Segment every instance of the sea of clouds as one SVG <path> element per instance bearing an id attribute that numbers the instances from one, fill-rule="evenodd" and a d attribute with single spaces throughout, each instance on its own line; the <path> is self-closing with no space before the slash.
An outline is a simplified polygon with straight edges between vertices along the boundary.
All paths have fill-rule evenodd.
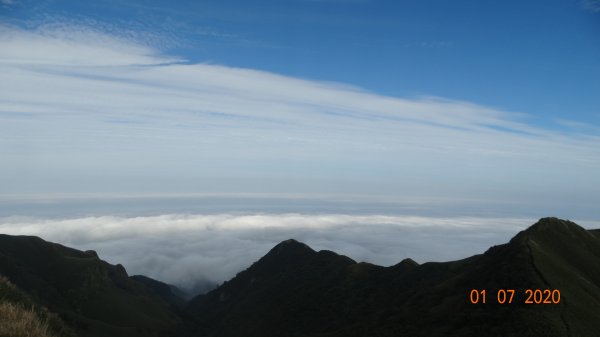
<path id="1" fill-rule="evenodd" d="M 357 261 L 365 261 L 385 266 L 392 265 L 409 256 L 420 263 L 431 261 L 445 261 L 463 258 L 483 252 L 492 245 L 504 243 L 521 230 L 532 224 L 536 220 L 524 218 L 442 217 L 369 215 L 281 213 L 282 214 L 174 214 L 134 217 L 100 216 L 60 219 L 21 217 L 0 217 L 0 232 L 17 235 L 36 235 L 48 240 L 84 250 L 96 250 L 101 258 L 113 264 L 122 263 L 130 274 L 143 274 L 189 290 L 201 284 L 217 284 L 229 279 L 265 254 L 277 243 L 290 238 L 306 243 L 316 250 L 331 250 L 348 256 Z"/>

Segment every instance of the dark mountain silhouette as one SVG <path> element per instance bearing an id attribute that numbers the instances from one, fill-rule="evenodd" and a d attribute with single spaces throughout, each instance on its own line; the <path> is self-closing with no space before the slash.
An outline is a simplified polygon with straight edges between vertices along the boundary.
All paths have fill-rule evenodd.
<path id="1" fill-rule="evenodd" d="M 39 304 L 60 315 L 63 321 L 74 328 L 79 336 L 159 336 L 171 331 L 180 320 L 169 304 L 151 289 L 141 283 L 129 278 L 124 268 L 120 265 L 113 266 L 99 259 L 96 253 L 92 251 L 84 252 L 45 241 L 37 237 L 0 235 L 0 273 Z"/>
<path id="2" fill-rule="evenodd" d="M 553 218 L 544 218 L 503 245 L 491 247 L 485 253 L 457 261 L 419 264 L 408 258 L 388 268 L 356 261 L 330 251 L 316 251 L 294 239 L 281 242 L 254 264 L 217 288 L 190 301 L 181 310 L 176 288 L 143 276 L 128 277 L 122 266 L 113 266 L 99 259 L 95 253 L 79 251 L 33 237 L 0 236 L 0 272 L 23 291 L 35 303 L 57 313 L 66 324 L 83 336 L 282 336 L 579 336 L 600 336 L 600 230 L 586 230 L 572 222 Z M 527 289 L 560 290 L 559 304 L 526 304 Z M 500 289 L 515 289 L 513 304 L 499 304 L 497 295 Z M 486 290 L 486 303 L 472 304 L 469 298 L 472 289 Z M 3 294 L 0 286 L 0 301 Z"/>
<path id="3" fill-rule="evenodd" d="M 315 252 L 307 246 L 293 240 L 282 242 L 249 268 L 213 291 L 190 302 L 187 309 L 198 325 L 190 335 L 207 336 L 573 336 L 600 336 L 600 239 L 597 231 L 587 231 L 572 222 L 547 217 L 513 238 L 509 243 L 491 248 L 484 254 L 453 262 L 418 264 L 408 259 L 388 268 L 357 262 L 328 251 Z M 561 293 L 560 304 L 525 304 L 527 289 L 558 289 Z M 487 289 L 487 304 L 470 304 L 469 297 L 471 289 Z M 498 289 L 515 289 L 513 304 L 497 304 Z"/>

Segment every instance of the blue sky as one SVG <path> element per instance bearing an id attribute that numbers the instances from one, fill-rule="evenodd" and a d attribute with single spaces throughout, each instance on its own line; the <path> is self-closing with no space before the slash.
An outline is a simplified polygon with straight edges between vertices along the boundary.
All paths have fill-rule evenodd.
<path id="1" fill-rule="evenodd" d="M 400 200 L 459 200 L 531 206 L 536 214 L 559 206 L 592 218 L 600 187 L 600 5 L 595 1 L 404 1 L 350 0 L 230 1 L 47 1 L 3 0 L 0 6 L 0 65 L 3 69 L 0 99 L 0 142 L 2 195 L 8 198 L 18 195 L 210 194 L 332 195 L 370 199 L 383 196 Z"/>

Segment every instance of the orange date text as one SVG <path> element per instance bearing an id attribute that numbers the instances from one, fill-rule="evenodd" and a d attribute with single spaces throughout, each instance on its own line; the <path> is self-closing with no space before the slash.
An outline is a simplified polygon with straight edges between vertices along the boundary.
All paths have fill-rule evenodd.
<path id="1" fill-rule="evenodd" d="M 514 295 L 521 291 L 510 289 L 499 289 L 491 291 L 484 289 L 472 289 L 469 293 L 468 299 L 471 304 L 484 304 L 492 302 L 500 304 L 511 304 L 521 300 L 522 298 L 524 304 L 559 304 L 561 299 L 561 292 L 557 289 L 525 289 L 522 294 L 523 296 Z"/>

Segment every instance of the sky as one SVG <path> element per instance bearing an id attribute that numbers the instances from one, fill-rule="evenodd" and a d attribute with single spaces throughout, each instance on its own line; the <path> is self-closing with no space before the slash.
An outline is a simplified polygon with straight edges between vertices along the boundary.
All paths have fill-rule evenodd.
<path id="1" fill-rule="evenodd" d="M 0 232 L 37 235 L 80 248 L 95 249 L 112 262 L 126 261 L 136 271 L 162 278 L 180 274 L 165 272 L 171 252 L 157 252 L 156 264 L 136 264 L 141 258 L 126 252 L 126 247 L 156 247 L 157 240 L 180 242 L 184 253 L 199 257 L 208 248 L 182 244 L 185 238 L 222 238 L 218 255 L 237 262 L 226 271 L 221 260 L 193 274 L 214 274 L 210 281 L 221 281 L 258 257 L 280 239 L 296 236 L 322 249 L 339 248 L 353 258 L 383 264 L 409 256 L 421 262 L 468 256 L 504 241 L 542 216 L 579 220 L 586 228 L 598 223 L 600 192 L 600 4 L 597 0 L 502 1 L 356 0 L 221 1 L 130 1 L 0 0 Z M 184 217 L 190 224 L 172 232 L 165 223 Z M 383 239 L 401 229 L 404 237 L 394 245 Z M 237 219 L 235 231 L 223 224 L 223 219 Z M 270 226 L 272 222 L 288 223 L 294 218 L 293 226 Z M 245 247 L 237 256 L 232 246 Z"/>

